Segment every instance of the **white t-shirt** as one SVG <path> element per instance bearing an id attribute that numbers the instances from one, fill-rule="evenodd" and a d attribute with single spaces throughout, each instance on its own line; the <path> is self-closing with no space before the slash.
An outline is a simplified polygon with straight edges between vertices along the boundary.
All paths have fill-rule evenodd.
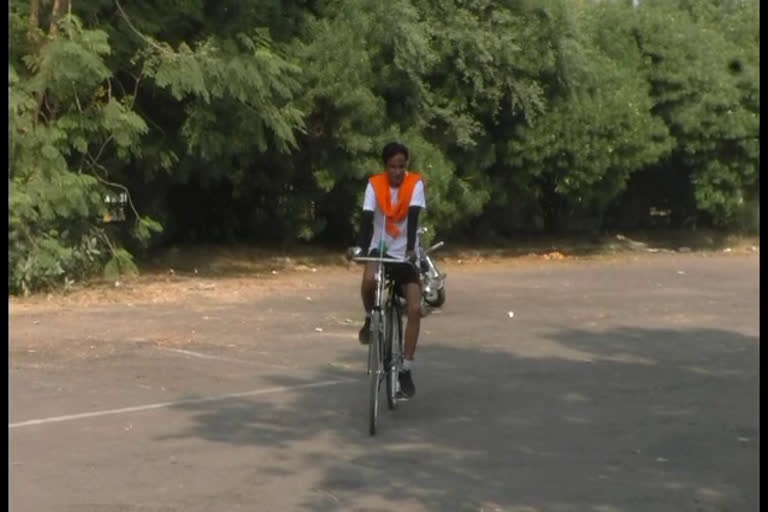
<path id="1" fill-rule="evenodd" d="M 385 230 L 385 216 L 378 206 L 374 189 L 369 181 L 366 188 L 363 211 L 374 211 L 374 228 L 372 240 L 368 252 L 379 247 L 379 244 L 383 237 L 385 253 L 394 258 L 405 259 L 407 246 L 407 234 L 408 220 L 407 215 L 404 220 L 395 224 L 400 231 L 398 238 L 394 238 Z M 423 182 L 419 180 L 414 187 L 409 206 L 418 206 L 422 208 L 426 208 L 424 188 Z M 391 200 L 393 206 L 397 203 L 399 188 L 390 187 Z M 415 247 L 417 249 L 419 245 L 417 236 Z"/>

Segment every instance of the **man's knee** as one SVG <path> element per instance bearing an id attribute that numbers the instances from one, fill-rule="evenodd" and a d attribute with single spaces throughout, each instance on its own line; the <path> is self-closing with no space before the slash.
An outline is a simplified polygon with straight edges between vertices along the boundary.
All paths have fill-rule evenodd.
<path id="1" fill-rule="evenodd" d="M 375 269 L 368 268 L 367 266 L 364 270 L 362 278 L 362 283 L 363 287 L 370 288 L 375 282 Z"/>
<path id="2" fill-rule="evenodd" d="M 407 314 L 410 321 L 414 321 L 421 318 L 421 306 L 420 301 L 413 301 L 407 305 Z"/>
<path id="3" fill-rule="evenodd" d="M 421 289 L 418 283 L 413 283 L 408 285 L 406 292 L 407 304 L 407 313 L 409 320 L 421 318 Z"/>

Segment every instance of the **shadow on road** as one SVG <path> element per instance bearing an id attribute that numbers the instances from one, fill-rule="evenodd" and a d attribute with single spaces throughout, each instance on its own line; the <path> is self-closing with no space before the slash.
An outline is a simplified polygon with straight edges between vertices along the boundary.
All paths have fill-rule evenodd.
<path id="1" fill-rule="evenodd" d="M 293 465 L 278 460 L 263 462 L 259 471 L 281 477 L 309 467 L 322 469 L 322 476 L 301 507 L 311 511 L 393 509 L 543 511 L 569 510 L 620 511 L 651 510 L 756 510 L 759 502 L 759 339 L 733 332 L 700 329 L 668 330 L 625 328 L 606 331 L 562 330 L 550 339 L 586 356 L 580 359 L 526 358 L 515 355 L 512 341 L 508 350 L 484 351 L 461 346 L 435 345 L 421 348 L 416 398 L 391 414 L 382 406 L 379 436 L 369 439 L 365 424 L 366 384 L 359 372 L 334 372 L 361 380 L 358 384 L 295 391 L 279 402 L 256 398 L 180 405 L 194 417 L 194 427 L 169 437 L 192 437 L 238 445 L 291 449 Z M 271 379 L 275 385 L 294 385 L 306 382 L 275 374 Z M 364 352 L 349 349 L 348 363 L 358 363 Z"/>

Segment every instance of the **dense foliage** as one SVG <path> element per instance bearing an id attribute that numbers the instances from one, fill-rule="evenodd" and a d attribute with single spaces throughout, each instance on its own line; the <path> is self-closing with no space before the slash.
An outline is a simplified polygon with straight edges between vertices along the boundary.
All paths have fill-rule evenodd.
<path id="1" fill-rule="evenodd" d="M 668 211 L 673 225 L 755 229 L 759 197 L 759 3 L 755 0 L 644 0 L 635 8 L 627 1 L 519 0 L 262 0 L 210 1 L 29 0 L 10 2 L 9 125 L 10 177 L 9 248 L 11 291 L 16 293 L 63 285 L 98 271 L 110 276 L 137 271 L 133 258 L 143 250 L 174 241 L 346 243 L 354 232 L 365 177 L 379 170 L 378 151 L 387 140 L 400 139 L 412 149 L 412 166 L 427 177 L 429 210 L 425 220 L 443 232 L 489 239 L 522 230 L 600 229 L 618 226 L 649 226 L 649 208 Z"/>

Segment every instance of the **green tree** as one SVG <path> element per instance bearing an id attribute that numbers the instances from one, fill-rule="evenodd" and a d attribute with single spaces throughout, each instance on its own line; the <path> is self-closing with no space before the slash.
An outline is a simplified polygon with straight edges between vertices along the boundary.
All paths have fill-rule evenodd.
<path id="1" fill-rule="evenodd" d="M 635 9 L 628 2 L 397 0 L 388 4 L 373 0 L 272 0 L 96 1 L 30 0 L 9 4 L 9 73 L 10 183 L 9 248 L 11 289 L 16 293 L 65 284 L 103 270 L 110 276 L 136 271 L 134 255 L 172 241 L 348 243 L 356 226 L 366 178 L 382 168 L 378 153 L 385 142 L 399 139 L 411 147 L 413 168 L 426 176 L 429 207 L 424 220 L 445 234 L 468 234 L 487 240 L 523 229 L 574 229 L 610 226 L 638 204 L 630 218 L 647 224 L 648 207 L 665 201 L 681 224 L 686 218 L 728 228 L 743 225 L 759 206 L 759 3 L 753 0 L 645 0 Z M 128 198 L 126 222 L 104 224 L 114 193 Z"/>
<path id="2" fill-rule="evenodd" d="M 105 212 L 104 194 L 108 189 L 124 187 L 109 180 L 100 161 L 105 151 L 112 151 L 118 159 L 127 160 L 137 153 L 139 137 L 147 131 L 144 121 L 132 112 L 129 98 L 115 96 L 106 86 L 112 74 L 103 61 L 110 50 L 104 31 L 85 29 L 77 17 L 63 9 L 63 2 L 56 1 L 51 8 L 47 30 L 42 30 L 40 3 L 32 2 L 25 11 L 12 5 L 10 15 L 12 56 L 9 68 L 9 121 L 10 131 L 9 160 L 10 189 L 9 204 L 9 258 L 11 291 L 27 293 L 34 289 L 69 283 L 106 262 L 109 269 L 135 271 L 130 254 L 119 247 L 99 221 Z M 138 236 L 158 227 L 151 219 L 136 217 L 134 226 Z"/>
<path id="3" fill-rule="evenodd" d="M 643 4 L 636 34 L 638 44 L 646 59 L 646 73 L 651 87 L 655 114 L 665 121 L 676 143 L 670 161 L 682 164 L 692 186 L 697 207 L 717 226 L 732 226 L 742 218 L 745 207 L 757 200 L 759 160 L 759 7 L 757 2 L 717 2 L 706 0 L 689 0 L 678 2 L 648 2 Z"/>

